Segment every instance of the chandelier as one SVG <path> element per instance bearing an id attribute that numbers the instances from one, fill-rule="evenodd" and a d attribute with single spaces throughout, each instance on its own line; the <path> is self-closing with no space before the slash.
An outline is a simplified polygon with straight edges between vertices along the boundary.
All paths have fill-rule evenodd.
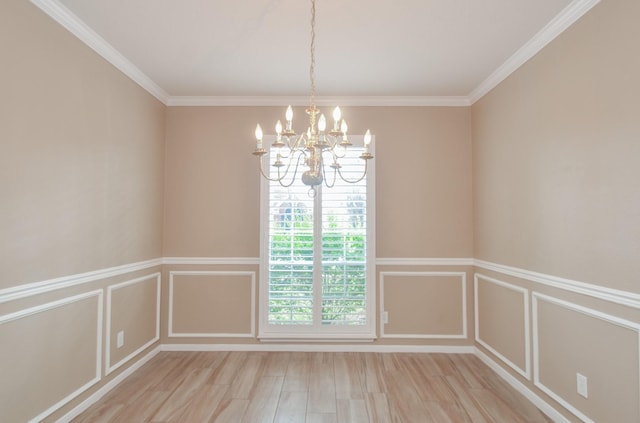
<path id="1" fill-rule="evenodd" d="M 374 157 L 369 151 L 371 140 L 371 133 L 367 129 L 364 139 L 364 150 L 359 156 L 364 162 L 364 168 L 361 175 L 355 179 L 349 179 L 342 174 L 340 160 L 346 157 L 348 148 L 352 145 L 347 135 L 348 124 L 342 119 L 340 107 L 336 107 L 333 112 L 334 125 L 332 129 L 327 131 L 327 122 L 325 116 L 316 108 L 315 101 L 315 17 L 316 13 L 315 0 L 311 0 L 311 17 L 310 74 L 311 90 L 310 105 L 306 110 L 309 120 L 309 125 L 305 133 L 298 135 L 292 129 L 293 111 L 290 105 L 285 112 L 286 127 L 278 120 L 275 126 L 276 140 L 271 144 L 271 148 L 276 150 L 275 161 L 271 164 L 276 170 L 276 176 L 271 176 L 265 172 L 265 155 L 268 161 L 269 156 L 263 146 L 263 132 L 259 123 L 255 132 L 257 144 L 253 154 L 259 158 L 260 172 L 266 179 L 277 182 L 284 187 L 289 187 L 295 182 L 300 163 L 307 168 L 301 174 L 301 180 L 305 185 L 310 186 L 310 195 L 315 196 L 316 188 L 324 182 L 326 186 L 330 188 L 334 186 L 338 176 L 347 183 L 357 183 L 365 178 L 367 170 L 367 162 Z M 330 162 L 329 166 L 332 170 L 326 171 L 324 162 Z M 327 173 L 334 173 L 330 181 L 327 177 Z"/>

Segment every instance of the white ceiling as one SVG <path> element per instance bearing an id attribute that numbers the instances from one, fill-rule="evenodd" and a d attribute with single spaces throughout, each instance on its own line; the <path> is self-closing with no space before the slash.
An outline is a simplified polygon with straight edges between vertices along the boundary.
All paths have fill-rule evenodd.
<path id="1" fill-rule="evenodd" d="M 598 2 L 594 0 L 400 0 L 393 1 L 341 0 L 317 0 L 316 73 L 317 96 L 329 98 L 369 99 L 369 103 L 444 104 L 471 104 L 503 79 Z M 166 104 L 280 103 L 277 98 L 307 98 L 309 93 L 310 0 L 31 0 L 37 5 Z"/>

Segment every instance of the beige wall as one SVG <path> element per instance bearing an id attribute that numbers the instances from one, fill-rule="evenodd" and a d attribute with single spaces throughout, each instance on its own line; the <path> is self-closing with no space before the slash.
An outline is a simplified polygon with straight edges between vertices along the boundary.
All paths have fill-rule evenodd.
<path id="1" fill-rule="evenodd" d="M 376 233 L 377 257 L 472 257 L 471 165 L 470 108 L 424 107 L 344 107 L 343 113 L 353 134 L 363 134 L 369 126 L 375 135 L 376 197 Z M 172 257 L 259 257 L 259 192 L 260 178 L 255 157 L 250 154 L 255 146 L 254 129 L 257 122 L 267 131 L 279 119 L 283 119 L 285 107 L 170 107 L 167 112 L 167 129 L 164 255 Z M 306 118 L 303 108 L 294 108 L 294 120 Z"/>
<path id="2" fill-rule="evenodd" d="M 640 323 L 637 300 L 640 265 L 640 166 L 640 105 L 640 43 L 640 3 L 635 0 L 604 0 L 472 107 L 475 258 L 512 268 L 481 266 L 478 271 L 501 283 L 490 287 L 484 278 L 477 289 L 478 303 L 479 348 L 572 421 L 639 421 L 639 376 L 638 372 Z M 577 394 L 576 373 L 587 376 L 589 395 L 587 399 Z M 531 375 L 517 373 L 513 367 L 523 369 L 527 356 L 532 364 Z M 578 281 L 561 289 L 557 277 Z M 628 291 L 616 297 L 604 296 L 610 289 Z"/>
<path id="3" fill-rule="evenodd" d="M 164 134 L 165 106 L 104 60 L 26 0 L 3 0 L 0 4 L 0 146 L 0 346 L 0 421 L 56 420 L 132 364 L 130 355 L 154 343 L 158 319 L 157 279 L 158 265 L 117 275 L 97 275 L 85 283 L 38 294 L 24 290 L 25 285 L 60 278 L 68 282 L 73 275 L 162 257 Z M 115 345 L 115 333 L 125 330 L 125 345 L 120 349 Z M 143 277 L 139 283 L 129 283 Z"/>
<path id="4" fill-rule="evenodd" d="M 27 1 L 7 0 L 0 3 L 0 92 L 0 136 L 3 152 L 0 156 L 0 234 L 2 241 L 0 245 L 0 289 L 37 281 L 161 257 L 164 141 L 164 106 L 34 6 Z"/>
<path id="5" fill-rule="evenodd" d="M 618 289 L 639 292 L 640 257 L 640 168 L 637 160 L 640 155 L 640 125 L 638 99 L 640 95 L 640 53 L 637 41 L 640 37 L 640 3 L 634 0 L 604 0 L 591 11 L 500 85 L 473 106 L 475 257 L 481 259 Z"/>
<path id="6" fill-rule="evenodd" d="M 376 256 L 384 258 L 472 258 L 471 131 L 470 107 L 343 107 L 343 116 L 348 120 L 351 134 L 363 134 L 369 126 L 375 135 L 376 209 Z M 260 253 L 260 177 L 256 158 L 250 154 L 255 146 L 254 127 L 259 122 L 268 134 L 268 128 L 284 115 L 285 107 L 169 107 L 167 112 L 165 220 L 164 229 L 164 256 L 171 257 L 247 258 L 257 260 Z M 382 344 L 469 344 L 471 340 L 463 330 L 463 322 L 471 311 L 465 302 L 472 301 L 459 277 L 431 276 L 408 279 L 410 287 L 391 279 L 384 287 L 378 286 L 378 298 L 385 297 L 391 319 L 389 336 L 375 341 Z M 162 308 L 171 318 L 177 332 L 202 333 L 198 337 L 168 336 L 163 342 L 217 343 L 258 342 L 255 337 L 230 339 L 221 334 L 247 334 L 252 310 L 257 317 L 258 289 L 251 298 L 247 279 L 240 281 L 230 276 L 194 275 L 176 275 L 174 279 L 175 299 L 170 303 L 165 298 Z M 249 271 L 258 283 L 259 276 L 256 265 L 234 264 L 165 265 L 164 287 L 168 291 L 170 271 Z M 468 266 L 426 266 L 407 265 L 394 267 L 394 272 L 457 272 L 471 278 Z M 442 303 L 443 296 L 455 303 L 454 307 L 433 309 L 433 305 Z M 298 106 L 294 111 L 294 122 L 305 119 L 304 108 Z M 419 308 L 402 308 L 401 303 L 417 302 Z M 233 294 L 229 301 L 222 300 L 229 292 Z M 415 316 L 407 316 L 407 310 L 416 312 Z M 219 316 L 237 316 L 221 320 Z M 435 315 L 435 321 L 424 322 Z M 425 323 L 416 328 L 416 322 Z"/>

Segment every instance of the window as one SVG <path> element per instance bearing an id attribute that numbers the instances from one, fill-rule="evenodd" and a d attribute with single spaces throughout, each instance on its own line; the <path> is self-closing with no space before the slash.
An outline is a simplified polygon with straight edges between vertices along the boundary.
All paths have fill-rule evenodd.
<path id="1" fill-rule="evenodd" d="M 262 178 L 262 255 L 260 301 L 260 338 L 374 339 L 375 335 L 375 296 L 373 216 L 374 169 L 370 160 L 366 179 L 354 184 L 347 183 L 338 178 L 332 188 L 322 186 L 316 189 L 315 196 L 311 195 L 309 187 L 299 181 L 301 165 L 295 182 L 289 188 Z M 364 162 L 358 157 L 362 151 L 362 137 L 351 136 L 353 144 L 348 156 L 341 160 L 343 176 L 351 180 L 357 180 L 364 169 Z M 332 170 L 327 167 L 327 180 L 333 182 Z M 272 178 L 277 175 L 272 166 Z"/>

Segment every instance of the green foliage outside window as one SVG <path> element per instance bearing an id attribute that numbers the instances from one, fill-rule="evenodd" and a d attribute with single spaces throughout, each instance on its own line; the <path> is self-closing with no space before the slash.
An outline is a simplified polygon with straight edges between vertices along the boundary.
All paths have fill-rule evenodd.
<path id="1" fill-rule="evenodd" d="M 365 219 L 363 215 L 363 202 L 355 196 L 347 202 L 347 219 L 340 221 L 333 215 L 327 216 L 322 233 L 322 323 L 347 325 L 366 324 L 366 241 Z M 269 317 L 270 323 L 283 324 L 313 324 L 313 216 L 303 208 L 287 208 L 285 213 L 272 223 L 270 243 L 270 274 Z"/>

